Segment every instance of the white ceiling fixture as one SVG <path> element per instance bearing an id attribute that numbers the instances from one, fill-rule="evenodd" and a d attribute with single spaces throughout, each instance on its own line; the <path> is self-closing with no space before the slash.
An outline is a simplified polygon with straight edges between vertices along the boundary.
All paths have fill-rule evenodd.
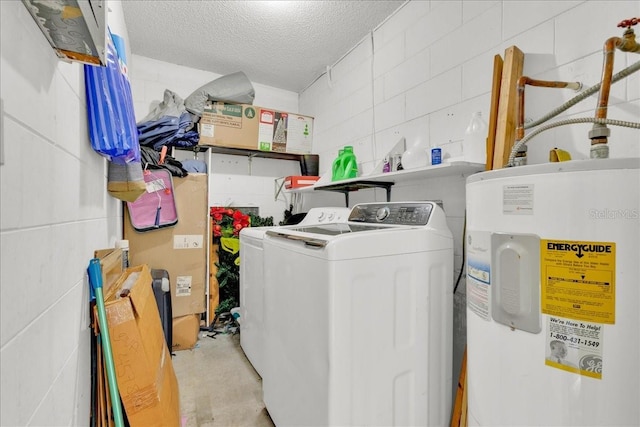
<path id="1" fill-rule="evenodd" d="M 300 92 L 315 80 L 403 4 L 405 0 L 385 1 L 233 1 L 226 0 L 210 1 L 176 1 L 128 0 L 122 2 L 132 53 L 150 58 L 224 75 L 242 70 L 253 82 L 296 92 Z"/>

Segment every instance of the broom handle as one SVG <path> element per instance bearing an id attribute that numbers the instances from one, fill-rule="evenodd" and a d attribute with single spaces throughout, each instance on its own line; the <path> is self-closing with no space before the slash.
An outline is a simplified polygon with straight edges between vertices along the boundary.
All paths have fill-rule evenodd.
<path id="1" fill-rule="evenodd" d="M 123 427 L 124 423 L 119 393 L 116 380 L 115 369 L 107 321 L 103 294 L 102 289 L 102 275 L 100 261 L 97 257 L 90 261 L 88 269 L 88 274 L 90 283 L 95 292 L 96 304 L 98 311 L 99 325 L 102 336 L 102 346 L 106 364 L 109 387 L 116 427 Z"/>

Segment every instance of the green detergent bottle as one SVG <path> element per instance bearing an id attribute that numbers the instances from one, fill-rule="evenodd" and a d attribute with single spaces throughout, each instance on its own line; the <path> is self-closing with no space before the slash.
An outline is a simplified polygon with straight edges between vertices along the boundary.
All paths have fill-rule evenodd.
<path id="1" fill-rule="evenodd" d="M 358 173 L 358 169 L 356 157 L 353 151 L 353 146 L 344 146 L 344 152 L 342 158 L 343 175 L 341 179 L 348 179 L 357 177 Z"/>
<path id="2" fill-rule="evenodd" d="M 332 181 L 335 181 L 341 179 L 344 172 L 342 165 L 342 158 L 344 153 L 344 149 L 340 149 L 338 155 L 335 159 L 332 165 Z"/>

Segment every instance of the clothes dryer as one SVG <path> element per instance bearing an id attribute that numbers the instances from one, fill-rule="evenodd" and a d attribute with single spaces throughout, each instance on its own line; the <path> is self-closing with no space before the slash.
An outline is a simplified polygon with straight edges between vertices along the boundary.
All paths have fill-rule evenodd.
<path id="1" fill-rule="evenodd" d="M 267 230 L 264 237 L 266 374 L 263 378 L 263 398 L 270 415 L 276 425 L 448 425 L 451 410 L 453 241 L 443 210 L 435 202 L 360 203 L 353 208 L 346 223 L 312 225 Z"/>
<path id="2" fill-rule="evenodd" d="M 240 316 L 239 320 L 241 327 L 240 340 L 242 349 L 258 374 L 263 377 L 264 341 L 263 315 L 264 309 L 264 279 L 263 256 L 263 239 L 267 230 L 279 227 L 248 227 L 241 230 L 240 235 Z M 346 222 L 350 212 L 350 208 L 332 207 L 311 208 L 307 214 L 297 226 L 335 222 Z M 287 228 L 292 226 L 282 226 Z"/>

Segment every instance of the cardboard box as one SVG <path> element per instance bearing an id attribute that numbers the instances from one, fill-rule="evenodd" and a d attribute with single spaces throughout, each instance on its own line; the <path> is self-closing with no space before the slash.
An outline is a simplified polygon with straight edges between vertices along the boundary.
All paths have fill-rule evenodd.
<path id="1" fill-rule="evenodd" d="M 170 277 L 172 308 L 173 317 L 177 317 L 206 312 L 207 258 L 207 231 L 209 218 L 207 189 L 208 185 L 208 175 L 192 173 L 183 178 L 173 177 L 173 182 L 178 218 L 178 222 L 175 226 L 142 232 L 138 232 L 132 227 L 128 211 L 125 208 L 124 231 L 124 238 L 129 240 L 129 256 L 131 265 L 147 264 L 151 269 L 166 269 Z"/>
<path id="2" fill-rule="evenodd" d="M 194 348 L 197 342 L 200 328 L 200 315 L 196 314 L 184 316 L 173 319 L 172 330 L 173 343 L 172 348 L 173 351 L 186 350 Z"/>
<path id="3" fill-rule="evenodd" d="M 123 251 L 119 248 L 110 248 L 106 249 L 94 250 L 94 257 L 100 259 L 100 263 L 102 276 L 103 290 L 103 294 L 107 294 L 123 273 Z"/>
<path id="4" fill-rule="evenodd" d="M 148 266 L 143 265 L 127 269 L 105 297 L 105 308 L 114 362 L 118 388 L 127 418 L 132 427 L 156 425 L 180 426 L 179 390 L 169 351 L 166 344 L 158 310 L 152 288 L 152 280 Z M 128 277 L 135 273 L 139 274 L 126 297 L 116 297 Z"/>
<path id="5" fill-rule="evenodd" d="M 265 151 L 301 154 L 311 153 L 312 143 L 313 121 L 312 117 L 246 104 L 235 104 L 223 102 L 213 102 L 206 105 L 199 123 L 199 130 L 200 136 L 199 145 L 207 145 Z"/>

